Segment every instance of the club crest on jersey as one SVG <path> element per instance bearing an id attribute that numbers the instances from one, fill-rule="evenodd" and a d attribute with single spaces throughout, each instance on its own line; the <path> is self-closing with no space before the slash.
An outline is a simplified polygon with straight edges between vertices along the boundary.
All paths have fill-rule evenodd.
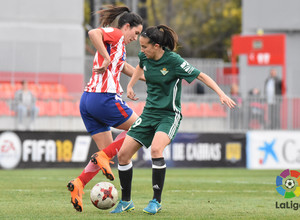
<path id="1" fill-rule="evenodd" d="M 160 70 L 163 75 L 166 75 L 169 71 L 165 68 L 164 68 Z"/>

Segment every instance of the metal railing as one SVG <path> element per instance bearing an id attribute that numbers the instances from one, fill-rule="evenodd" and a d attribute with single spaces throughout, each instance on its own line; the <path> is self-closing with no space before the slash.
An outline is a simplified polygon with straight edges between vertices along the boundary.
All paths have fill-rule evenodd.
<path id="1" fill-rule="evenodd" d="M 183 121 L 181 131 L 192 131 L 201 132 L 212 131 L 219 132 L 257 130 L 300 130 L 300 97 L 284 97 L 278 96 L 273 103 L 269 104 L 264 97 L 231 97 L 236 100 L 237 105 L 235 109 L 230 109 L 220 103 L 218 96 L 214 95 L 193 95 L 184 95 L 182 99 L 182 109 Z M 46 100 L 38 99 L 39 114 L 35 123 L 35 130 L 45 130 L 45 128 L 52 130 L 85 130 L 84 125 L 74 128 L 74 124 L 78 123 L 82 124 L 79 109 L 80 93 L 71 100 L 59 99 L 54 100 L 50 98 Z M 16 113 L 11 107 L 14 99 L 1 97 L 0 100 L 0 129 L 16 129 L 18 125 L 15 125 Z M 145 103 L 146 94 L 140 94 L 141 99 L 137 102 L 133 102 L 124 97 L 124 99 L 133 110 L 140 114 Z M 49 126 L 44 125 L 48 120 Z M 43 126 L 38 124 L 43 122 Z M 63 123 L 62 120 L 68 120 Z"/>

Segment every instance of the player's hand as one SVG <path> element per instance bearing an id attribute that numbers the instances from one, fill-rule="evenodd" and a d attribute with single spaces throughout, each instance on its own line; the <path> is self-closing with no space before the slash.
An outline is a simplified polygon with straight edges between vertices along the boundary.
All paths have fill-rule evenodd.
<path id="1" fill-rule="evenodd" d="M 127 87 L 127 97 L 132 100 L 135 101 L 136 101 L 140 98 L 134 96 L 136 96 L 136 95 L 133 90 L 132 87 Z"/>
<path id="2" fill-rule="evenodd" d="M 220 100 L 222 104 L 226 104 L 229 108 L 233 108 L 237 105 L 236 104 L 232 99 L 227 96 L 227 95 L 224 94 L 220 96 Z"/>
<path id="3" fill-rule="evenodd" d="M 105 73 L 105 72 L 107 69 L 110 63 L 110 60 L 104 59 L 103 63 L 102 63 L 101 67 L 99 67 L 93 68 L 93 72 L 95 72 L 97 74 L 101 74 Z"/>

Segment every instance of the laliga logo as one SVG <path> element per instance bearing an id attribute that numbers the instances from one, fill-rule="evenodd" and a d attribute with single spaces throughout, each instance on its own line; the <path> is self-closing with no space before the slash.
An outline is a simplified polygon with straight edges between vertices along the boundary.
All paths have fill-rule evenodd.
<path id="1" fill-rule="evenodd" d="M 285 169 L 276 179 L 276 183 L 277 189 L 276 187 L 277 192 L 285 198 L 289 198 L 298 197 L 300 196 L 300 172 L 293 170 Z"/>
<path id="2" fill-rule="evenodd" d="M 21 142 L 19 138 L 15 133 L 11 132 L 3 132 L 0 136 L 0 166 L 4 169 L 12 169 L 16 167 L 19 163 L 21 159 Z"/>

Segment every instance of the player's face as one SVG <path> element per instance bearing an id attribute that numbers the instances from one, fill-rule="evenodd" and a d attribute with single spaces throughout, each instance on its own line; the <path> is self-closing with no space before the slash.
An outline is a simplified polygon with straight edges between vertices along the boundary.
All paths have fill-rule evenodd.
<path id="1" fill-rule="evenodd" d="M 141 36 L 139 40 L 140 41 L 141 51 L 142 52 L 143 52 L 148 59 L 154 59 L 156 57 L 157 51 L 157 50 L 159 46 L 158 44 L 152 45 L 154 44 L 149 43 L 149 38 Z"/>
<path id="2" fill-rule="evenodd" d="M 138 37 L 141 33 L 143 27 L 141 26 L 143 25 L 139 25 L 135 27 L 133 27 L 131 28 L 129 24 L 125 24 L 127 25 L 127 29 L 126 27 L 124 31 L 123 34 L 124 32 L 124 37 L 125 45 L 126 45 L 133 41 L 136 41 Z"/>

